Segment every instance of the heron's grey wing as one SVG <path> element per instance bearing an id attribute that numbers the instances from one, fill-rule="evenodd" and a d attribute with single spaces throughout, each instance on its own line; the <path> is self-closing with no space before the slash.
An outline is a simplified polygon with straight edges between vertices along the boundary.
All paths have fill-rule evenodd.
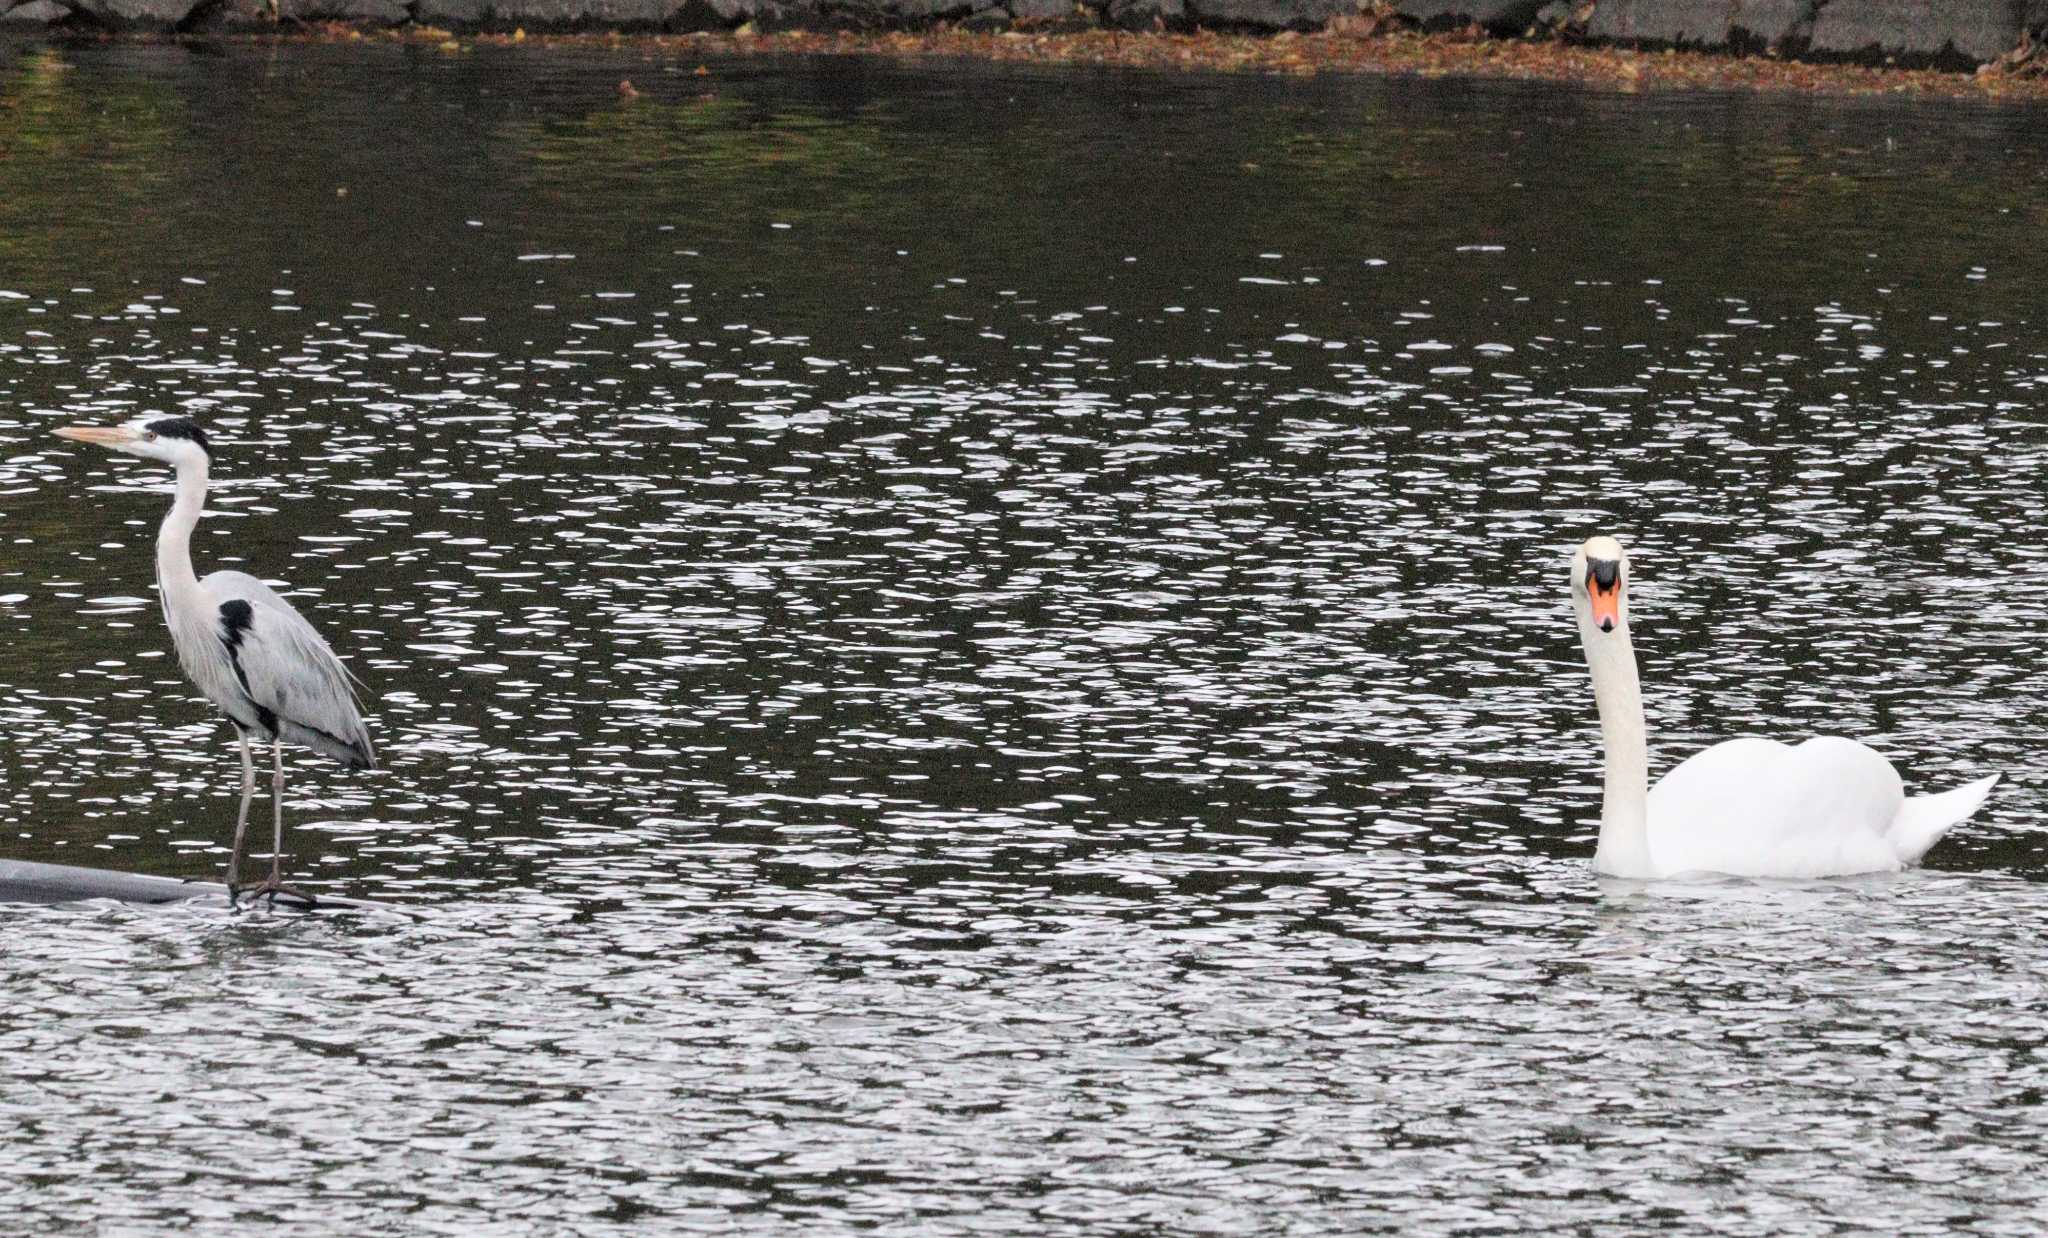
<path id="1" fill-rule="evenodd" d="M 284 739 L 313 749 L 353 767 L 366 769 L 374 763 L 374 751 L 351 687 L 349 674 L 323 638 L 292 605 L 255 577 L 239 572 L 215 572 L 200 582 L 219 609 L 220 639 L 239 685 L 259 715 L 258 722 Z"/>

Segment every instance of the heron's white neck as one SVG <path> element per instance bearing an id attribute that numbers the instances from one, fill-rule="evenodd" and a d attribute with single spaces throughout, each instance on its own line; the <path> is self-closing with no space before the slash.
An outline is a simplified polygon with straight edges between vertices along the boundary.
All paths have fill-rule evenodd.
<path id="1" fill-rule="evenodd" d="M 1656 874 L 1647 837 L 1647 765 L 1646 730 L 1639 678 L 1625 617 L 1612 632 L 1600 632 L 1583 613 L 1579 625 L 1600 719 L 1604 746 L 1604 787 L 1600 834 L 1594 862 L 1596 872 L 1617 877 L 1646 878 Z"/>
<path id="2" fill-rule="evenodd" d="M 176 498 L 159 531 L 157 542 L 157 575 L 163 603 L 168 613 L 175 596 L 196 596 L 199 588 L 190 553 L 190 542 L 204 505 L 208 481 L 208 465 L 203 457 L 195 461 L 179 464 L 177 468 Z"/>

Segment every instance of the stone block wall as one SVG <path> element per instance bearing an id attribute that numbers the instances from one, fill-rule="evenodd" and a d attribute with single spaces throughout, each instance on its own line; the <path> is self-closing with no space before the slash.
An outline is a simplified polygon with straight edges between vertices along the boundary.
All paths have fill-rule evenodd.
<path id="1" fill-rule="evenodd" d="M 0 0 L 0 21 L 17 28 L 46 26 L 145 31 L 262 28 L 279 21 L 344 21 L 372 25 L 425 24 L 460 30 L 716 30 L 752 22 L 768 28 L 899 29 L 961 21 L 977 28 L 1115 28 L 1135 30 L 1317 31 L 1336 19 L 1369 13 L 1425 30 L 1478 28 L 1498 36 L 1559 34 L 1593 41 L 1745 51 L 1768 49 L 1787 55 L 1965 66 L 1992 61 L 2030 39 L 2048 38 L 2048 0 Z"/>

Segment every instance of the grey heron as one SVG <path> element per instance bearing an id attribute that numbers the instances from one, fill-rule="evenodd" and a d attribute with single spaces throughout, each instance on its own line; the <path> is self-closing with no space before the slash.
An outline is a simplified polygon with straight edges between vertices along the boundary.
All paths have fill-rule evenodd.
<path id="1" fill-rule="evenodd" d="M 334 759 L 350 769 L 372 769 L 375 754 L 354 694 L 349 673 L 323 638 L 293 606 L 256 577 L 235 570 L 195 576 L 189 545 L 207 495 L 210 455 L 207 437 L 197 422 L 185 417 L 146 417 L 118 426 L 70 426 L 54 431 L 59 436 L 166 463 L 176 470 L 176 498 L 157 535 L 157 579 L 165 618 L 184 674 L 236 727 L 242 759 L 242 795 L 227 876 L 231 901 L 242 893 L 240 871 L 255 782 L 251 737 L 272 744 L 274 843 L 270 877 L 249 893 L 275 901 L 280 894 L 312 904 L 312 897 L 283 884 L 282 743 L 292 742 Z"/>

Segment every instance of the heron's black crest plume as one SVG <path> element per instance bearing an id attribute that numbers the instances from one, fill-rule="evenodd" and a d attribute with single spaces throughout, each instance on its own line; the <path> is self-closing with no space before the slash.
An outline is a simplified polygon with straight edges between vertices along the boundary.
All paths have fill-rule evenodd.
<path id="1" fill-rule="evenodd" d="M 163 419 L 148 423 L 145 429 L 161 437 L 188 439 L 195 442 L 210 459 L 210 446 L 205 432 L 193 419 L 180 417 Z"/>

